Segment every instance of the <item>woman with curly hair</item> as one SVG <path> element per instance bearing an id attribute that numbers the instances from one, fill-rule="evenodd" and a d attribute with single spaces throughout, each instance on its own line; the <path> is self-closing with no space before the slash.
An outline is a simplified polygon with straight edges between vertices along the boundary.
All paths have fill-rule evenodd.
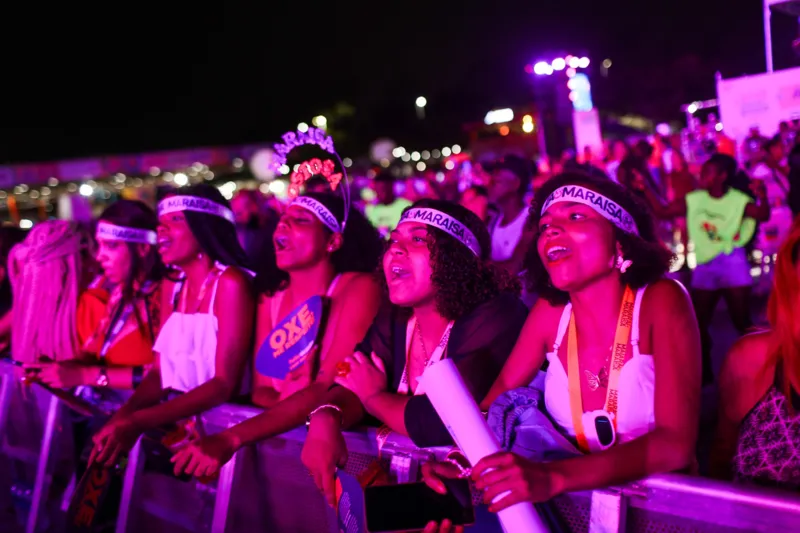
<path id="1" fill-rule="evenodd" d="M 529 250 L 526 262 L 530 286 L 540 297 L 529 316 L 507 363 L 481 405 L 486 408 L 503 393 L 528 385 L 547 360 L 544 403 L 557 431 L 575 444 L 574 457 L 545 463 L 535 462 L 508 451 L 483 458 L 471 472 L 491 511 L 497 512 L 521 501 L 544 502 L 564 492 L 590 490 L 638 479 L 661 472 L 685 469 L 693 464 L 700 406 L 700 345 L 698 328 L 688 294 L 679 283 L 664 278 L 673 256 L 656 238 L 654 223 L 646 206 L 627 190 L 609 180 L 576 173 L 568 173 L 551 179 L 537 192 L 530 215 L 537 245 Z M 457 477 L 461 471 L 451 463 L 429 463 L 422 471 L 433 490 L 446 491 L 440 477 Z M 433 524 L 427 531 L 437 531 Z"/>
<path id="2" fill-rule="evenodd" d="M 272 263 L 256 281 L 260 295 L 256 317 L 256 366 L 253 402 L 269 410 L 217 434 L 195 442 L 182 449 L 175 457 L 176 471 L 201 476 L 212 475 L 242 447 L 285 432 L 304 423 L 310 412 L 320 405 L 333 382 L 335 369 L 363 337 L 377 313 L 381 298 L 381 288 L 374 274 L 380 260 L 383 244 L 377 232 L 362 214 L 351 208 L 344 224 L 344 200 L 329 193 L 313 193 L 296 198 L 282 216 L 273 237 L 274 250 Z M 302 315 L 296 311 L 320 296 L 324 298 L 323 316 L 315 318 L 321 325 L 303 362 L 280 378 L 280 372 L 264 368 L 262 354 L 269 361 L 275 361 L 273 346 L 282 338 L 286 317 Z M 270 375 L 260 375 L 258 368 Z"/>
<path id="3" fill-rule="evenodd" d="M 370 415 L 395 432 L 408 436 L 420 447 L 451 444 L 450 435 L 417 380 L 427 366 L 447 357 L 455 362 L 477 400 L 483 399 L 506 360 L 525 319 L 526 308 L 518 297 L 519 286 L 514 279 L 489 263 L 491 244 L 488 230 L 478 217 L 464 207 L 449 202 L 425 199 L 418 202 L 405 211 L 391 236 L 389 246 L 383 257 L 383 271 L 390 301 L 379 313 L 363 341 L 338 369 L 337 383 L 324 403 L 310 414 L 309 435 L 304 445 L 303 460 L 329 501 L 333 502 L 333 472 L 346 458 L 346 450 L 341 431 Z"/>

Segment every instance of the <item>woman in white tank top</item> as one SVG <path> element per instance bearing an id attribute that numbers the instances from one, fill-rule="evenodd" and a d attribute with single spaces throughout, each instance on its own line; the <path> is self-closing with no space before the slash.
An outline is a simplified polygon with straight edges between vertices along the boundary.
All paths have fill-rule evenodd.
<path id="1" fill-rule="evenodd" d="M 203 184 L 183 190 L 183 195 L 165 198 L 159 205 L 158 249 L 164 263 L 180 271 L 177 281 L 166 281 L 162 288 L 164 323 L 154 345 L 156 366 L 149 371 L 132 397 L 93 438 L 97 459 L 109 465 L 114 463 L 120 454 L 128 451 L 144 431 L 180 421 L 226 402 L 241 392 L 242 380 L 251 346 L 254 304 L 250 276 L 246 270 L 247 258 L 237 239 L 231 209 L 216 188 Z M 163 402 L 164 392 L 177 391 L 183 394 Z"/>
<path id="2" fill-rule="evenodd" d="M 574 439 L 584 456 L 539 465 L 506 451 L 483 459 L 475 467 L 472 474 L 493 512 L 520 501 L 543 502 L 563 492 L 595 489 L 659 473 L 687 468 L 693 463 L 700 405 L 700 347 L 697 323 L 686 291 L 676 282 L 665 279 L 672 256 L 658 240 L 648 210 L 626 190 L 609 180 L 571 173 L 552 178 L 538 192 L 530 215 L 537 231 L 535 249 L 531 249 L 526 260 L 531 288 L 541 296 L 528 318 L 510 358 L 481 406 L 485 409 L 503 392 L 527 385 L 548 359 L 545 402 L 558 430 Z M 437 475 L 453 475 L 453 466 L 443 462 L 426 469 L 428 482 L 437 489 Z M 491 504 L 498 495 L 508 491 L 509 495 Z"/>
<path id="3" fill-rule="evenodd" d="M 265 275 L 258 278 L 259 299 L 256 320 L 255 359 L 253 402 L 269 410 L 225 431 L 190 444 L 177 454 L 175 463 L 196 465 L 186 473 L 211 476 L 241 447 L 287 431 L 304 423 L 311 412 L 321 404 L 336 374 L 335 368 L 363 337 L 377 312 L 381 297 L 381 288 L 374 274 L 383 250 L 383 245 L 377 232 L 361 214 L 351 208 L 343 230 L 344 201 L 338 196 L 323 193 L 301 196 L 293 202 L 282 216 L 273 237 L 275 263 L 265 269 Z M 262 357 L 275 360 L 275 345 L 301 342 L 293 334 L 301 320 L 294 322 L 291 317 L 300 315 L 297 310 L 319 296 L 325 297 L 326 316 L 318 317 L 321 327 L 299 366 L 287 372 L 284 379 L 272 377 L 283 370 L 266 367 Z M 287 317 L 294 325 L 285 326 Z M 259 368 L 268 375 L 261 375 Z"/>

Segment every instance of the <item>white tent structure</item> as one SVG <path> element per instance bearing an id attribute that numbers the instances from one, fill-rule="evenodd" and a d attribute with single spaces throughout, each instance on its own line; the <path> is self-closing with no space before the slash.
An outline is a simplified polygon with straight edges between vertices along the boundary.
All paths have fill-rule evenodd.
<path id="1" fill-rule="evenodd" d="M 772 40 L 771 31 L 771 17 L 773 9 L 786 13 L 800 17 L 800 0 L 763 0 L 764 20 L 765 48 L 767 72 L 773 72 Z"/>

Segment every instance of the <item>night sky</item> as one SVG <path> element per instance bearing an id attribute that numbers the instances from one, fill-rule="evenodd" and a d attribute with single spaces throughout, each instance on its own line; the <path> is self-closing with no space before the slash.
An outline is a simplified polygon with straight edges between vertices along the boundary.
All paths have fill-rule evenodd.
<path id="1" fill-rule="evenodd" d="M 342 153 L 363 151 L 376 137 L 389 137 L 419 149 L 465 140 L 461 124 L 480 120 L 490 108 L 530 104 L 535 86 L 523 69 L 526 63 L 570 53 L 590 56 L 596 103 L 603 109 L 645 113 L 658 120 L 681 118 L 677 106 L 695 99 L 714 98 L 714 71 L 730 76 L 764 71 L 761 0 L 673 0 L 668 2 L 535 0 L 494 2 L 437 0 L 372 3 L 361 2 L 227 1 L 213 4 L 137 3 L 109 2 L 86 7 L 73 3 L 51 10 L 41 4 L 2 9 L 2 99 L 0 121 L 0 163 L 47 160 L 103 154 L 268 141 L 320 113 L 337 118 L 331 125 Z M 776 20 L 776 67 L 795 65 L 788 45 L 796 35 L 796 21 L 787 15 Z M 427 118 L 421 122 L 415 116 L 414 99 L 421 94 L 429 100 Z M 608 79 L 601 79 L 597 68 L 605 57 L 613 60 Z"/>

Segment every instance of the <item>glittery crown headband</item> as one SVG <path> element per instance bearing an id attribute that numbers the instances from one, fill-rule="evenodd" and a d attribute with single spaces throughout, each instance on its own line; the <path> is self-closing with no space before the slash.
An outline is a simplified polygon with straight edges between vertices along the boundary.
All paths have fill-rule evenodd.
<path id="1" fill-rule="evenodd" d="M 332 138 L 319 128 L 310 127 L 307 131 L 287 132 L 282 137 L 283 143 L 274 144 L 275 157 L 272 164 L 277 168 L 286 164 L 287 158 L 290 152 L 297 147 L 305 145 L 315 145 L 331 155 L 335 160 L 314 158 L 300 163 L 296 171 L 292 172 L 288 191 L 289 198 L 293 200 L 299 196 L 301 186 L 312 177 L 316 175 L 321 175 L 329 182 L 332 191 L 340 190 L 344 204 L 344 218 L 341 224 L 341 232 L 345 228 L 351 204 L 347 174 L 341 159 L 335 149 Z M 335 173 L 335 162 L 339 162 L 342 173 Z M 339 182 L 343 182 L 341 188 Z"/>

